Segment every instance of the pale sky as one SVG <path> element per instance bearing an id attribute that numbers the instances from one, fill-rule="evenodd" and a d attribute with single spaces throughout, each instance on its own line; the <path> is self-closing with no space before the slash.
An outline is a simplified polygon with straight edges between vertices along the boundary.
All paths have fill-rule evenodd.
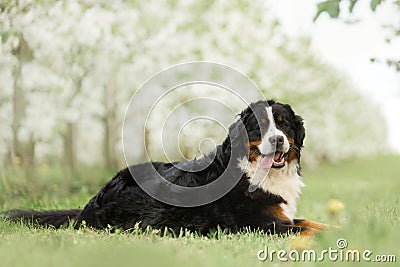
<path id="1" fill-rule="evenodd" d="M 353 15 L 348 14 L 346 5 L 342 5 L 343 15 L 341 20 L 330 19 L 327 13 L 322 14 L 314 24 L 312 20 L 316 12 L 316 1 L 304 0 L 276 0 L 272 2 L 274 8 L 273 12 L 281 21 L 283 30 L 289 35 L 294 36 L 309 35 L 312 40 L 312 49 L 320 56 L 322 60 L 331 64 L 348 76 L 355 86 L 362 94 L 370 96 L 372 100 L 380 105 L 388 123 L 389 131 L 389 144 L 395 152 L 400 153 L 400 119 L 396 117 L 400 114 L 400 73 L 396 72 L 383 64 L 369 62 L 372 57 L 384 59 L 389 58 L 400 58 L 400 37 L 396 43 L 387 44 L 384 39 L 390 35 L 380 25 L 398 23 L 400 13 L 393 10 L 393 5 L 388 1 L 378 7 L 375 14 L 371 11 L 369 6 L 370 0 L 359 0 L 354 11 Z M 351 24 L 344 22 L 350 19 L 359 19 L 359 23 Z"/>

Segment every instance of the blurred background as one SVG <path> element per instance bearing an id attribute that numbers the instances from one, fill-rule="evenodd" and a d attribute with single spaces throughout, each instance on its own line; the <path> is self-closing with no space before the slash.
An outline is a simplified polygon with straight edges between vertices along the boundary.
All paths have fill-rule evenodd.
<path id="1" fill-rule="evenodd" d="M 0 5 L 0 172 L 0 192 L 17 196 L 22 191 L 37 193 L 46 188 L 59 192 L 60 183 L 73 191 L 91 191 L 89 184 L 102 184 L 116 170 L 125 166 L 121 143 L 124 114 L 130 99 L 143 82 L 152 75 L 170 66 L 184 62 L 203 60 L 226 64 L 248 75 L 261 89 L 266 97 L 291 104 L 297 113 L 304 117 L 307 131 L 304 153 L 304 166 L 345 161 L 360 157 L 372 158 L 384 153 L 399 153 L 400 149 L 398 115 L 400 111 L 400 68 L 399 63 L 400 1 L 300 1 L 296 0 L 186 1 L 181 0 L 155 1 L 93 1 L 89 0 L 47 1 L 2 1 Z M 180 140 L 185 146 L 186 155 L 196 155 L 199 141 L 216 133 L 214 127 L 199 127 L 194 135 L 188 135 Z M 177 103 L 191 97 L 183 91 L 176 98 Z M 161 146 L 151 146 L 152 153 L 162 155 Z M 146 160 L 142 153 L 137 153 L 136 162 Z M 164 111 L 175 108 L 165 101 Z M 228 120 L 235 121 L 231 113 L 227 113 Z M 157 127 L 151 127 L 157 134 Z"/>

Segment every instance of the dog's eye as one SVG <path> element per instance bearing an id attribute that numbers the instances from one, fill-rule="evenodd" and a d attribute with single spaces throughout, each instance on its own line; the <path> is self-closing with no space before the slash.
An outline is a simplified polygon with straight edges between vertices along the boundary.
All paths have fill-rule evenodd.
<path id="1" fill-rule="evenodd" d="M 283 119 L 279 121 L 279 119 L 277 123 L 277 124 L 281 126 L 282 127 L 288 127 L 289 126 L 288 121 L 283 118 L 281 118 Z"/>

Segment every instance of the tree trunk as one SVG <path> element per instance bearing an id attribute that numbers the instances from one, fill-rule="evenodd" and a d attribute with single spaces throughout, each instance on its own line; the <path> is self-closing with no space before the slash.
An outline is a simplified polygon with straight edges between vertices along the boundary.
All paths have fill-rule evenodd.
<path id="1" fill-rule="evenodd" d="M 35 141 L 33 136 L 31 133 L 30 139 L 23 143 L 19 138 L 19 134 L 22 123 L 26 115 L 25 109 L 26 103 L 25 93 L 20 84 L 23 64 L 32 60 L 32 51 L 22 35 L 18 37 L 18 44 L 12 51 L 13 55 L 18 59 L 12 73 L 13 77 L 13 87 L 12 106 L 13 110 L 12 125 L 12 136 L 13 134 L 12 142 L 11 155 L 14 168 L 21 166 L 25 169 L 27 177 L 31 182 L 33 180 L 35 167 L 34 163 L 35 145 Z"/>
<path id="2" fill-rule="evenodd" d="M 25 103 L 24 95 L 23 91 L 19 84 L 20 79 L 21 75 L 22 65 L 20 62 L 17 62 L 13 70 L 13 94 L 12 105 L 13 109 L 12 128 L 13 139 L 12 146 L 12 157 L 15 159 L 20 158 L 18 159 L 22 160 L 23 156 L 18 136 L 22 121 L 22 120 L 25 115 L 25 108 L 24 101 Z M 14 160 L 18 162 L 20 160 Z"/>
<path id="3" fill-rule="evenodd" d="M 77 154 L 77 123 L 73 121 L 67 121 L 66 124 L 65 132 L 63 136 L 64 154 L 64 163 L 67 168 L 71 171 L 73 176 L 76 176 L 78 168 Z M 71 95 L 66 102 L 66 106 L 72 105 L 74 99 L 78 96 L 81 91 L 82 87 L 82 82 L 88 72 L 84 70 L 84 73 L 74 79 L 74 90 Z"/>
<path id="4" fill-rule="evenodd" d="M 105 165 L 108 168 L 118 168 L 118 161 L 115 149 L 119 140 L 120 130 L 119 124 L 116 115 L 117 107 L 118 109 L 116 98 L 115 100 L 116 92 L 116 88 L 114 82 L 110 80 L 104 88 L 104 94 L 105 114 L 103 118 L 102 118 L 104 130 L 103 149 L 104 153 Z"/>
<path id="5" fill-rule="evenodd" d="M 28 142 L 24 144 L 25 148 L 24 149 L 25 154 L 24 159 L 24 163 L 26 175 L 28 181 L 32 182 L 34 181 L 35 173 L 35 149 L 36 143 L 32 134 L 31 134 L 30 138 Z"/>
<path id="6" fill-rule="evenodd" d="M 64 145 L 64 159 L 65 165 L 72 173 L 74 176 L 77 172 L 76 159 L 76 130 L 75 123 L 73 122 L 67 122 L 66 125 L 66 129 L 63 137 Z"/>

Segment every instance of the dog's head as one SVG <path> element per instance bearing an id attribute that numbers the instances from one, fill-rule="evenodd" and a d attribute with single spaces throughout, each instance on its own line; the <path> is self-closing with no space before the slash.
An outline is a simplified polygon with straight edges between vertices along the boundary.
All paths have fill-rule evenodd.
<path id="1" fill-rule="evenodd" d="M 301 147 L 302 147 L 305 135 L 305 131 L 302 118 L 294 113 L 293 109 L 288 105 L 269 100 L 270 101 L 260 101 L 250 104 L 240 115 L 240 119 L 230 127 L 229 132 L 232 148 L 236 148 L 247 153 L 241 155 L 239 166 L 246 171 L 249 176 L 259 180 L 253 183 L 260 185 L 266 176 L 263 171 L 275 173 L 281 169 L 285 170 L 293 162 L 299 163 Z"/>
<path id="2" fill-rule="evenodd" d="M 250 162 L 260 161 L 263 168 L 282 168 L 291 161 L 300 159 L 300 152 L 305 136 L 305 130 L 303 124 L 303 120 L 300 116 L 296 115 L 289 105 L 276 102 L 272 100 L 267 101 L 260 101 L 250 104 L 240 115 L 240 119 L 230 127 L 230 134 L 232 146 L 240 147 L 247 150 L 247 157 Z"/>

